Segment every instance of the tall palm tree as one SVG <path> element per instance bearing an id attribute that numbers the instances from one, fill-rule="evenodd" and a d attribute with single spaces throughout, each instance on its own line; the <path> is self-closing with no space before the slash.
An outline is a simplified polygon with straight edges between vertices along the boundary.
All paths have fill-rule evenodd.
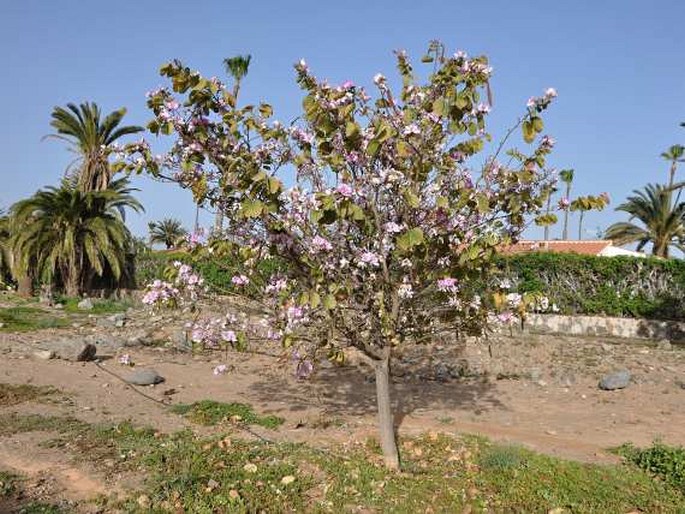
<path id="1" fill-rule="evenodd" d="M 662 153 L 661 157 L 670 162 L 669 179 L 668 186 L 672 187 L 674 183 L 675 175 L 678 163 L 682 163 L 685 162 L 685 158 L 683 158 L 685 154 L 685 146 L 679 145 L 672 145 L 667 151 Z"/>
<path id="2" fill-rule="evenodd" d="M 150 235 L 150 244 L 160 243 L 165 245 L 168 250 L 178 245 L 188 233 L 186 229 L 182 225 L 181 221 L 173 218 L 166 218 L 158 222 L 151 222 L 148 224 Z"/>
<path id="3" fill-rule="evenodd" d="M 112 178 L 113 172 L 108 157 L 112 144 L 123 136 L 143 131 L 143 127 L 135 126 L 120 126 L 126 112 L 125 108 L 115 110 L 102 119 L 100 108 L 94 103 L 85 103 L 78 106 L 71 103 L 67 104 L 67 108 L 55 107 L 52 113 L 52 119 L 51 126 L 56 129 L 56 133 L 49 136 L 67 141 L 78 157 L 67 167 L 67 173 L 72 176 L 81 192 L 100 191 L 107 189 Z"/>
<path id="4" fill-rule="evenodd" d="M 643 227 L 630 222 L 623 222 L 615 223 L 607 229 L 606 237 L 621 245 L 636 242 L 638 251 L 643 249 L 647 244 L 652 243 L 652 255 L 667 258 L 671 246 L 685 252 L 685 202 L 672 201 L 672 188 L 666 188 L 661 185 L 648 184 L 643 191 L 634 190 L 634 195 L 630 197 L 615 209 L 630 214 L 630 220 L 636 219 L 642 222 Z"/>
<path id="5" fill-rule="evenodd" d="M 570 203 L 570 198 L 571 188 L 574 177 L 574 169 L 564 169 L 566 170 L 561 170 L 559 174 L 560 180 L 566 184 L 566 189 L 564 194 L 564 198 Z M 564 219 L 562 235 L 562 240 L 568 240 L 568 228 L 569 210 L 568 205 L 564 210 Z"/>
<path id="6" fill-rule="evenodd" d="M 235 101 L 234 105 L 237 105 L 238 96 L 240 91 L 241 83 L 243 79 L 247 74 L 251 60 L 251 55 L 247 54 L 224 59 L 223 61 L 227 75 L 233 78 L 233 89 L 232 94 Z M 223 229 L 223 223 L 224 215 L 221 206 L 218 206 L 215 217 L 214 232 L 218 235 Z"/>
<path id="7" fill-rule="evenodd" d="M 129 187 L 126 179 L 111 181 L 110 187 L 101 191 L 83 192 L 65 180 L 60 187 L 49 187 L 13 205 L 10 212 L 11 244 L 17 267 L 24 270 L 30 266 L 35 267 L 36 274 L 46 281 L 60 280 L 67 295 L 77 296 L 88 287 L 94 275 L 103 276 L 107 270 L 118 280 L 121 276 L 126 264 L 126 256 L 130 249 L 131 235 L 124 223 L 123 210 L 128 207 L 138 212 L 143 210 L 142 205 L 130 194 L 135 190 Z"/>

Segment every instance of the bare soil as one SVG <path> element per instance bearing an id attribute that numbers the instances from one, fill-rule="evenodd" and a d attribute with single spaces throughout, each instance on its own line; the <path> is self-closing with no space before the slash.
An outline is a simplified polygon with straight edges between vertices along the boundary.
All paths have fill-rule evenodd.
<path id="1" fill-rule="evenodd" d="M 396 421 L 400 436 L 430 431 L 481 434 L 495 440 L 519 444 L 544 453 L 587 462 L 616 462 L 607 449 L 629 441 L 645 446 L 657 438 L 671 444 L 685 444 L 685 385 L 685 349 L 637 341 L 534 335 L 500 335 L 488 341 L 470 341 L 463 347 L 422 347 L 397 356 L 393 380 Z M 138 321 L 123 329 L 96 327 L 94 323 L 77 328 L 0 335 L 0 383 L 51 386 L 61 390 L 53 399 L 0 406 L 0 414 L 15 412 L 72 416 L 90 423 L 108 423 L 128 420 L 166 432 L 187 428 L 204 433 L 218 428 L 196 426 L 168 410 L 168 405 L 205 400 L 250 403 L 258 413 L 278 414 L 287 421 L 277 430 L 253 429 L 266 437 L 323 446 L 354 441 L 375 435 L 375 396 L 371 369 L 353 355 L 345 366 L 322 366 L 309 381 L 296 380 L 291 363 L 272 348 L 262 353 L 235 353 L 192 356 L 163 346 L 126 348 L 137 368 L 152 367 L 167 379 L 160 385 L 134 388 L 119 380 L 133 370 L 120 364 L 114 355 L 106 355 L 98 362 L 73 362 L 38 359 L 33 353 L 51 339 L 90 334 L 110 335 L 142 326 L 145 317 L 139 313 Z M 124 490 L 135 481 L 135 477 L 113 477 L 63 452 L 39 445 L 51 435 L 33 432 L 9 436 L 0 434 L 0 469 L 26 474 L 39 495 L 77 500 Z M 633 381 L 628 388 L 616 391 L 601 391 L 597 383 L 605 373 L 624 369 L 631 371 Z M 223 362 L 231 368 L 227 374 L 215 376 L 212 369 Z"/>

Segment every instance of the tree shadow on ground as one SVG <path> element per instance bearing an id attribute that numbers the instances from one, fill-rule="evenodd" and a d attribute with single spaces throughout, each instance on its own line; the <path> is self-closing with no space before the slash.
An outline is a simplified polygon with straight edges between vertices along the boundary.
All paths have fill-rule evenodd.
<path id="1" fill-rule="evenodd" d="M 254 401 L 268 403 L 277 400 L 285 405 L 284 409 L 293 412 L 304 412 L 316 409 L 328 415 L 353 416 L 372 415 L 376 413 L 376 393 L 373 370 L 368 366 L 350 365 L 319 370 L 310 381 L 297 381 L 288 373 L 267 371 L 250 386 L 250 395 Z M 408 378 L 395 376 L 392 380 L 391 393 L 396 426 L 400 425 L 406 416 L 425 410 L 464 409 L 480 412 L 496 408 L 506 408 L 495 395 L 495 385 L 482 377 L 451 379 L 443 382 L 412 377 Z"/>

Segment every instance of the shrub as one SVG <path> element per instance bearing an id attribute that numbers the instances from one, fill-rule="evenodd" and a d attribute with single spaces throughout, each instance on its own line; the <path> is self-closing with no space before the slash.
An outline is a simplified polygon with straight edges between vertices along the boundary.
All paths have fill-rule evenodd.
<path id="1" fill-rule="evenodd" d="M 655 441 L 650 447 L 642 449 L 636 447 L 629 443 L 625 444 L 618 448 L 617 452 L 630 462 L 662 479 L 667 483 L 685 491 L 685 448 L 681 446 L 669 446 L 659 441 Z"/>
<path id="2" fill-rule="evenodd" d="M 565 314 L 601 315 L 666 319 L 685 319 L 685 262 L 681 260 L 667 260 L 651 258 L 619 257 L 600 257 L 557 253 L 542 252 L 499 257 L 498 266 L 503 276 L 510 280 L 514 289 L 520 293 L 542 293 Z"/>

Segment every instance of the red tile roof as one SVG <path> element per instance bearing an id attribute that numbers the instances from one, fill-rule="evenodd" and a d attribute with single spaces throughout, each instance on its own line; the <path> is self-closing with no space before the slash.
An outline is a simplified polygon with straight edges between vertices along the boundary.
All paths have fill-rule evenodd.
<path id="1" fill-rule="evenodd" d="M 548 251 L 562 253 L 575 253 L 585 255 L 592 255 L 597 256 L 606 248 L 612 245 L 612 241 L 608 240 L 553 240 L 549 241 L 533 240 L 521 240 L 513 245 L 501 248 L 500 252 L 506 254 L 524 253 L 540 251 Z"/>

